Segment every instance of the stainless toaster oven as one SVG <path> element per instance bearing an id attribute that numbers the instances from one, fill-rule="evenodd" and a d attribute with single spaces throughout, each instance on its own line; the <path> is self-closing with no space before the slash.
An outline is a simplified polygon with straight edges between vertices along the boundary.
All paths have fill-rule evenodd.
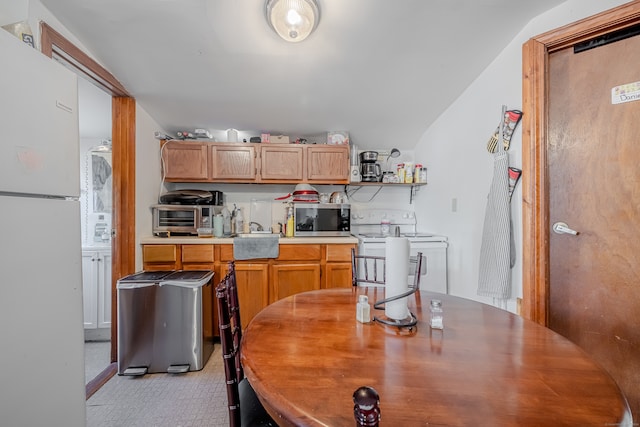
<path id="1" fill-rule="evenodd" d="M 179 205 L 160 204 L 152 206 L 153 220 L 153 234 L 157 236 L 182 235 L 197 235 L 197 228 L 208 228 L 213 227 L 213 218 L 216 213 L 216 208 L 220 210 L 221 206 L 201 205 Z"/>

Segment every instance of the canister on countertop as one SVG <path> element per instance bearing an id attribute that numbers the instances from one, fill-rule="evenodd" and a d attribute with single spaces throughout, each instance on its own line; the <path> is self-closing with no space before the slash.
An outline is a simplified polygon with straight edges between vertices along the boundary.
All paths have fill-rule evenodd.
<path id="1" fill-rule="evenodd" d="M 222 214 L 218 214 L 214 216 L 214 221 L 213 232 L 215 237 L 222 237 L 224 234 L 224 219 Z"/>

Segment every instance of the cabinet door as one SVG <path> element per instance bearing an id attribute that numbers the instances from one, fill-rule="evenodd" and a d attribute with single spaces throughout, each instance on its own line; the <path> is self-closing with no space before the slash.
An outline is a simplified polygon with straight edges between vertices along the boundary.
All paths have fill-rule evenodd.
<path id="1" fill-rule="evenodd" d="M 325 273 L 323 276 L 323 288 L 352 287 L 351 251 L 356 248 L 356 244 L 328 244 L 326 247 L 326 258 Z"/>
<path id="2" fill-rule="evenodd" d="M 262 181 L 275 180 L 294 180 L 299 181 L 303 179 L 303 147 L 299 146 L 294 146 L 272 145 L 267 144 L 260 147 L 261 156 L 260 157 L 260 178 Z"/>
<path id="3" fill-rule="evenodd" d="M 349 175 L 349 145 L 321 145 L 319 146 L 307 146 L 307 178 L 310 181 L 318 181 L 330 183 L 340 183 L 338 182 L 348 183 Z"/>
<path id="4" fill-rule="evenodd" d="M 324 288 L 350 288 L 352 285 L 352 269 L 350 261 L 349 263 L 327 263 L 325 267 L 326 274 L 324 275 L 325 281 Z"/>
<path id="5" fill-rule="evenodd" d="M 98 317 L 97 313 L 98 287 L 96 282 L 97 272 L 97 254 L 93 251 L 82 251 L 82 269 L 83 291 L 83 305 L 84 327 L 86 329 L 94 329 L 98 327 L 97 319 Z"/>
<path id="6" fill-rule="evenodd" d="M 211 178 L 214 180 L 252 180 L 256 179 L 255 151 L 255 147 L 245 144 L 240 145 L 211 145 Z"/>
<path id="7" fill-rule="evenodd" d="M 98 252 L 97 261 L 97 290 L 98 294 L 97 305 L 97 316 L 98 328 L 111 328 L 112 279 L 111 268 L 112 261 L 111 250 L 107 251 L 102 251 Z"/>
<path id="8" fill-rule="evenodd" d="M 183 267 L 185 269 L 191 270 L 204 269 L 209 269 L 214 270 L 214 246 L 206 244 L 186 244 L 181 246 L 181 255 Z"/>
<path id="9" fill-rule="evenodd" d="M 236 280 L 241 317 L 242 329 L 246 328 L 254 316 L 269 304 L 268 283 L 269 276 L 268 271 L 269 267 L 267 263 L 263 263 L 235 262 Z M 221 276 L 225 276 L 228 270 L 226 263 L 221 270 Z"/>
<path id="10" fill-rule="evenodd" d="M 191 141 L 187 142 L 181 141 L 167 141 L 162 147 L 162 155 L 165 179 L 171 181 L 204 181 L 208 179 L 208 144 L 204 142 Z"/>
<path id="11" fill-rule="evenodd" d="M 272 292 L 270 300 L 272 303 L 278 300 L 294 294 L 307 291 L 320 289 L 320 263 L 290 264 L 279 263 L 272 266 L 271 280 Z"/>
<path id="12" fill-rule="evenodd" d="M 160 245 L 143 245 L 143 270 L 172 270 L 179 269 L 181 264 L 179 256 L 180 252 L 180 248 L 178 245 L 168 244 L 164 244 Z"/>

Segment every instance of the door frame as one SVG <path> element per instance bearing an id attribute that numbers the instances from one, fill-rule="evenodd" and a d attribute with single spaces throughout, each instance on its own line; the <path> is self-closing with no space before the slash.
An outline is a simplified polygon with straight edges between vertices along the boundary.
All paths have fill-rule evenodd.
<path id="1" fill-rule="evenodd" d="M 523 199 L 522 203 L 523 241 L 523 298 L 521 315 L 545 326 L 549 324 L 549 300 L 550 278 L 549 247 L 549 177 L 547 167 L 548 86 L 548 72 L 549 54 L 588 40 L 640 23 L 640 0 L 637 0 L 593 16 L 542 34 L 532 38 L 523 45 L 522 65 L 523 75 L 522 100 L 523 104 L 522 133 Z"/>
<path id="2" fill-rule="evenodd" d="M 135 133 L 136 126 L 135 115 L 136 101 L 118 81 L 113 75 L 46 23 L 42 21 L 40 25 L 41 52 L 47 56 L 58 61 L 81 77 L 85 78 L 112 96 L 112 148 L 113 164 L 112 168 L 113 194 L 113 216 L 112 227 L 114 233 L 112 241 L 111 326 L 111 350 L 110 357 L 111 365 L 94 380 L 88 383 L 86 393 L 87 399 L 105 383 L 116 372 L 117 350 L 117 308 L 116 279 L 134 272 L 135 268 Z"/>

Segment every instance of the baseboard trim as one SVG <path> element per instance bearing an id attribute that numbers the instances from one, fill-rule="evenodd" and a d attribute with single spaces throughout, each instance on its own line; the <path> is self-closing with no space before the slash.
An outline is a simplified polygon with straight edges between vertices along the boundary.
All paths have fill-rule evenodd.
<path id="1" fill-rule="evenodd" d="M 86 385 L 85 394 L 86 392 L 86 401 L 96 392 L 110 379 L 116 374 L 117 370 L 117 362 L 113 362 L 105 368 L 105 369 Z"/>

